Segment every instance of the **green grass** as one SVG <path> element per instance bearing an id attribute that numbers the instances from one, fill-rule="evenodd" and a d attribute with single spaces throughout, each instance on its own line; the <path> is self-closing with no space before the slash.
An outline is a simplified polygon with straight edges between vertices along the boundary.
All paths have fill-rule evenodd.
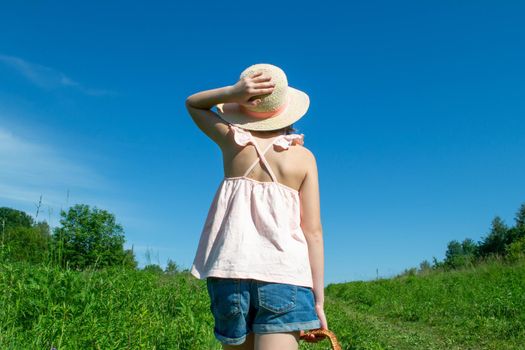
<path id="1" fill-rule="evenodd" d="M 18 263 L 0 263 L 0 349 L 85 349 L 222 349 L 213 336 L 213 325 L 205 283 L 187 274 L 165 275 L 116 268 L 97 271 L 77 271 Z M 421 276 L 406 276 L 390 279 L 329 285 L 326 289 L 326 312 L 330 328 L 338 335 L 344 349 L 362 350 L 399 349 L 525 349 L 525 262 L 509 265 L 496 261 L 470 269 L 448 272 L 436 272 Z M 301 343 L 301 349 L 328 349 L 327 341 L 317 344 Z"/>
<path id="2" fill-rule="evenodd" d="M 495 261 L 473 268 L 448 272 L 436 272 L 423 276 L 410 276 L 366 282 L 354 282 L 327 286 L 328 303 L 332 308 L 333 327 L 347 347 L 354 349 L 525 349 L 525 266 L 523 262 L 513 265 L 507 265 L 501 262 Z"/>
<path id="3" fill-rule="evenodd" d="M 0 287 L 3 292 L 0 296 L 0 349 L 51 349 L 52 345 L 59 349 L 220 349 L 212 338 L 212 318 L 208 311 L 209 303 L 204 284 L 185 274 L 166 276 L 139 271 L 116 269 L 86 272 L 69 271 L 51 267 L 37 267 L 19 263 L 15 264 L 0 264 Z"/>

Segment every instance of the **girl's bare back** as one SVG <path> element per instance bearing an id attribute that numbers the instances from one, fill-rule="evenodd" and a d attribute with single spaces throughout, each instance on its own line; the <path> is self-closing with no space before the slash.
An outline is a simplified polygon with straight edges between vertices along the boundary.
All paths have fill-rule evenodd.
<path id="1" fill-rule="evenodd" d="M 281 149 L 274 145 L 265 153 L 265 157 L 274 172 L 278 182 L 299 192 L 307 172 L 309 155 L 310 151 L 300 144 L 295 144 L 286 150 Z M 232 135 L 231 142 L 225 143 L 222 147 L 224 173 L 226 177 L 235 177 L 242 176 L 246 170 L 257 158 L 257 153 L 255 147 L 251 144 L 243 147 L 234 142 Z M 246 175 L 251 179 L 262 182 L 272 182 L 271 177 L 261 161 L 258 166 L 256 166 Z M 265 149 L 271 143 L 282 134 L 276 134 L 262 135 L 255 132 L 251 132 L 252 136 L 255 140 L 261 149 Z"/>

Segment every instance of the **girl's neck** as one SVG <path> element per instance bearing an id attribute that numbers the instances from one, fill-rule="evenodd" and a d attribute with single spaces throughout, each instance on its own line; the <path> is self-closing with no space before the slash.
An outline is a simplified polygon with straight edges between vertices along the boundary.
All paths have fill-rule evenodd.
<path id="1" fill-rule="evenodd" d="M 284 132 L 279 130 L 271 131 L 264 131 L 250 130 L 250 133 L 254 136 L 265 139 L 268 138 L 270 138 L 281 135 L 284 135 Z"/>

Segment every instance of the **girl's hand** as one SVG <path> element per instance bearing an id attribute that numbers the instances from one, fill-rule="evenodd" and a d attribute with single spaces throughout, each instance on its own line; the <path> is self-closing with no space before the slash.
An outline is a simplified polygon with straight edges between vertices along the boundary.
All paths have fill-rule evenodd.
<path id="1" fill-rule="evenodd" d="M 326 317 L 324 311 L 324 306 L 316 303 L 315 307 L 317 315 L 320 320 L 321 326 L 322 327 L 319 328 L 328 330 L 328 326 Z M 315 343 L 321 340 L 325 339 L 325 336 L 320 337 L 313 334 L 309 334 L 304 340 L 308 342 Z M 300 337 L 304 336 L 305 332 L 301 330 L 300 333 Z"/>
<path id="2" fill-rule="evenodd" d="M 322 330 L 323 329 L 328 329 L 327 319 L 326 318 L 324 310 L 324 305 L 315 303 L 315 306 L 316 312 L 320 321 Z"/>
<path id="3" fill-rule="evenodd" d="M 261 99 L 253 99 L 253 97 L 272 93 L 275 86 L 275 84 L 270 81 L 272 77 L 264 76 L 262 72 L 257 72 L 248 76 L 241 78 L 235 85 L 231 86 L 229 92 L 230 96 L 230 100 L 244 106 L 257 106 L 261 101 Z"/>

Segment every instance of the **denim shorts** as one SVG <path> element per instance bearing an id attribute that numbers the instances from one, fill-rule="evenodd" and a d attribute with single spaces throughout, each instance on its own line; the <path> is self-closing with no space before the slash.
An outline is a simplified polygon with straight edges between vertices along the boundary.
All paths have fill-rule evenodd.
<path id="1" fill-rule="evenodd" d="M 312 288 L 290 284 L 276 283 L 250 279 L 240 279 L 207 277 L 207 287 L 211 302 L 210 309 L 215 319 L 214 332 L 215 336 L 222 344 L 238 345 L 243 343 L 248 333 L 272 333 L 287 332 L 320 328 L 320 321 L 315 310 L 314 294 Z"/>

